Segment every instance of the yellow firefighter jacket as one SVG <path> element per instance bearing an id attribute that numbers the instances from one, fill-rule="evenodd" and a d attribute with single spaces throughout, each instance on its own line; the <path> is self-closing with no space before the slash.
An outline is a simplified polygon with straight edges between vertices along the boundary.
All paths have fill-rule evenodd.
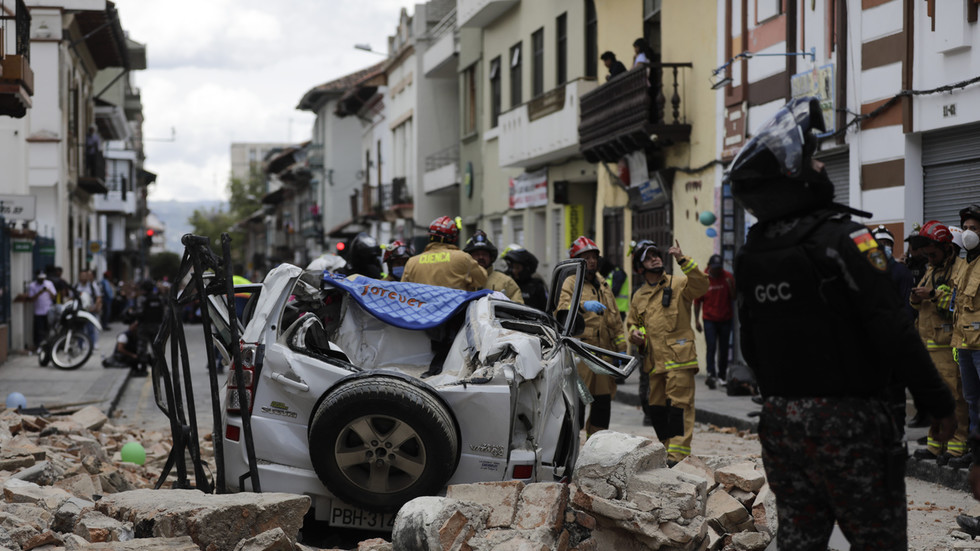
<path id="1" fill-rule="evenodd" d="M 512 301 L 523 304 L 524 302 L 522 293 L 520 288 L 514 280 L 506 274 L 495 270 L 491 266 L 488 272 L 486 287 L 484 288 L 494 291 L 498 291 L 506 295 Z"/>
<path id="2" fill-rule="evenodd" d="M 406 264 L 402 281 L 448 287 L 468 291 L 474 291 L 484 289 L 487 281 L 487 276 L 484 270 L 469 254 L 462 251 L 454 245 L 440 242 L 430 242 L 421 254 L 411 257 Z"/>
<path id="3" fill-rule="evenodd" d="M 968 263 L 964 260 L 962 266 L 954 277 L 955 304 L 952 341 L 953 347 L 975 350 L 980 349 L 980 261 L 975 260 Z"/>
<path id="4" fill-rule="evenodd" d="M 623 323 L 618 311 L 614 295 L 606 282 L 596 275 L 592 281 L 586 281 L 583 286 L 580 301 L 579 314 L 584 320 L 585 328 L 581 334 L 575 336 L 585 343 L 618 352 L 625 352 L 627 347 Z M 605 395 L 615 393 L 616 386 L 614 378 L 607 375 L 598 375 L 580 363 L 578 370 L 579 375 L 592 395 Z M 575 277 L 569 277 L 563 283 L 557 307 L 557 311 L 568 310 L 575 287 Z M 599 301 L 607 308 L 600 314 L 585 311 L 580 305 L 589 300 Z"/>
<path id="5" fill-rule="evenodd" d="M 631 331 L 635 329 L 645 330 L 646 336 L 644 349 L 645 355 L 643 370 L 647 372 L 664 372 L 675 369 L 698 369 L 694 331 L 692 327 L 692 308 L 694 300 L 706 294 L 709 287 L 709 278 L 690 257 L 684 256 L 679 263 L 681 274 L 666 274 L 655 284 L 644 283 L 634 294 L 626 321 L 627 328 Z M 671 288 L 671 299 L 668 306 L 663 306 L 664 289 Z"/>
<path id="6" fill-rule="evenodd" d="M 944 292 L 937 290 L 936 297 L 917 303 L 910 303 L 919 312 L 917 324 L 919 332 L 923 342 L 930 351 L 942 349 L 951 349 L 953 340 L 954 314 L 950 307 L 951 292 Z M 938 274 L 942 274 L 948 268 L 950 272 L 946 284 L 952 288 L 956 277 L 966 266 L 966 261 L 958 257 L 951 257 L 949 263 L 938 268 L 930 265 L 918 286 L 934 289 L 934 279 Z"/>

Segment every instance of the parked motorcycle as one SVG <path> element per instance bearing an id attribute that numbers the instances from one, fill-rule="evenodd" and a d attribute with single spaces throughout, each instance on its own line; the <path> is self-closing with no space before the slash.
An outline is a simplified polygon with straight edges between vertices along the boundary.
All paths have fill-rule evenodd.
<path id="1" fill-rule="evenodd" d="M 49 362 L 59 369 L 70 370 L 76 369 L 84 365 L 91 355 L 94 348 L 94 344 L 85 332 L 85 324 L 92 323 L 100 332 L 102 328 L 97 317 L 83 309 L 79 299 L 74 299 L 56 306 L 56 322 L 48 335 L 41 344 L 38 356 L 40 366 L 46 366 Z"/>

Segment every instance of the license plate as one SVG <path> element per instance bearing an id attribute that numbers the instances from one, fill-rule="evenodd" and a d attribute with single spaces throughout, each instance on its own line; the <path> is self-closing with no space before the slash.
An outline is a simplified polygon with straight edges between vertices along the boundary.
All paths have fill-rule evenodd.
<path id="1" fill-rule="evenodd" d="M 395 519 L 397 513 L 379 513 L 371 512 L 336 501 L 332 501 L 328 521 L 329 526 L 343 527 L 368 530 L 392 531 Z"/>

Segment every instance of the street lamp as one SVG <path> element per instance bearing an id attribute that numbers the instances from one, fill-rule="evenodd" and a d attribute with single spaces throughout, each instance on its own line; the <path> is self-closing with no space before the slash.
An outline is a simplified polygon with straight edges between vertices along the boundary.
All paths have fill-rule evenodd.
<path id="1" fill-rule="evenodd" d="M 389 56 L 385 53 L 373 50 L 369 44 L 363 43 L 354 44 L 354 48 L 360 50 L 379 55 L 386 57 Z"/>
<path id="2" fill-rule="evenodd" d="M 815 62 L 815 47 L 812 47 L 809 51 L 799 52 L 769 53 L 754 53 L 750 51 L 745 51 L 737 54 L 727 62 L 712 72 L 712 79 L 716 78 L 733 63 L 740 58 L 751 59 L 755 57 L 780 56 L 809 56 L 812 63 Z M 732 82 L 732 78 L 726 75 L 718 80 L 712 81 L 712 89 L 716 90 L 728 85 Z"/>

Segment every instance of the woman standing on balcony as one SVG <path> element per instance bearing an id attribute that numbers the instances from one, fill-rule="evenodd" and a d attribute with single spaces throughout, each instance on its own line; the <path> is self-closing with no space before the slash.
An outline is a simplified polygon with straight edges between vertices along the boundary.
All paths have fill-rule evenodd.
<path id="1" fill-rule="evenodd" d="M 650 45 L 642 38 L 639 38 L 634 41 L 633 45 L 635 54 L 632 68 L 636 67 L 641 63 L 649 64 L 654 60 L 655 55 Z"/>

